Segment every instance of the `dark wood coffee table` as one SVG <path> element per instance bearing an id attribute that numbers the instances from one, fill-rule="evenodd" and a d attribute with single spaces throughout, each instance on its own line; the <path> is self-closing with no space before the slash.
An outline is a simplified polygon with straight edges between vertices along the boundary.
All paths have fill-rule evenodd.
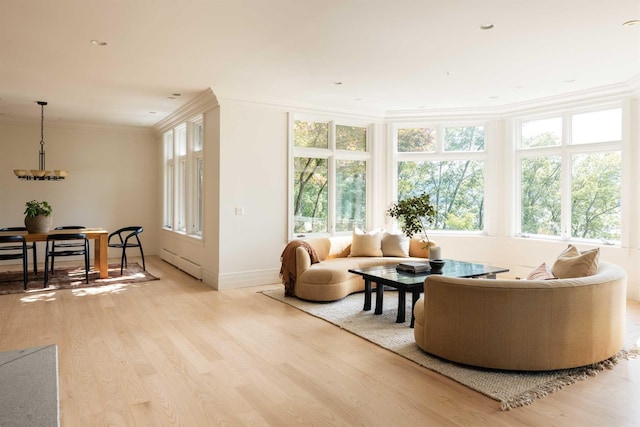
<path id="1" fill-rule="evenodd" d="M 349 272 L 363 276 L 365 283 L 365 297 L 363 310 L 367 311 L 371 309 L 372 282 L 376 284 L 376 297 L 375 314 L 382 314 L 384 287 L 388 286 L 398 290 L 398 311 L 396 323 L 405 323 L 406 292 L 411 292 L 412 300 L 411 327 L 414 326 L 413 308 L 423 291 L 425 278 L 433 273 L 429 271 L 416 274 L 396 270 L 396 265 L 387 265 L 356 269 L 348 269 Z M 496 279 L 496 274 L 510 271 L 505 268 L 487 265 L 447 259 L 442 272 L 437 274 L 451 277 L 470 278 L 479 278 Z"/>

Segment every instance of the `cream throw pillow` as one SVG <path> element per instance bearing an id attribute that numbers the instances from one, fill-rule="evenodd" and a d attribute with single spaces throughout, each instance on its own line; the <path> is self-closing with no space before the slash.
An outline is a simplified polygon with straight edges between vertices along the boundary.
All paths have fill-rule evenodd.
<path id="1" fill-rule="evenodd" d="M 401 233 L 394 233 L 384 232 L 381 243 L 381 248 L 383 256 L 388 257 L 408 257 L 409 253 L 410 239 L 405 235 Z"/>
<path id="2" fill-rule="evenodd" d="M 557 279 L 553 274 L 548 266 L 543 262 L 542 264 L 533 270 L 531 272 L 527 277 L 526 280 L 544 280 Z"/>
<path id="3" fill-rule="evenodd" d="M 552 274 L 558 278 L 573 278 L 590 276 L 596 273 L 598 268 L 599 248 L 581 252 L 573 245 L 569 245 L 558 257 L 552 268 Z"/>
<path id="4" fill-rule="evenodd" d="M 381 243 L 383 234 L 382 234 L 381 230 L 374 230 L 366 233 L 356 227 L 353 232 L 350 257 L 382 257 Z"/>

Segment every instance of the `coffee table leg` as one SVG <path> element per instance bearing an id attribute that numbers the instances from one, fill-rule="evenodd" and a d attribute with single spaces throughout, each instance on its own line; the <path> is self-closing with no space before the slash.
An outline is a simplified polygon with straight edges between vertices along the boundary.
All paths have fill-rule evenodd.
<path id="1" fill-rule="evenodd" d="M 406 294 L 407 293 L 403 290 L 398 290 L 398 311 L 397 316 L 396 323 L 404 323 L 405 319 Z"/>
<path id="2" fill-rule="evenodd" d="M 379 315 L 382 314 L 383 306 L 383 299 L 384 285 L 377 283 L 376 286 L 376 299 L 375 314 Z"/>
<path id="3" fill-rule="evenodd" d="M 371 304 L 372 290 L 371 281 L 366 279 L 365 280 L 365 295 L 364 302 L 363 311 L 367 311 L 371 310 Z"/>

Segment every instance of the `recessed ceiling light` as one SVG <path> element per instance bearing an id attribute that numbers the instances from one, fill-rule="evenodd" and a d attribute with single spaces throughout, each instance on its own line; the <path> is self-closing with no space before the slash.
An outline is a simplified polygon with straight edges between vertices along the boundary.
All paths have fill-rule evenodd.
<path id="1" fill-rule="evenodd" d="M 179 93 L 173 93 L 172 96 L 175 97 L 179 97 L 182 95 Z"/>
<path id="2" fill-rule="evenodd" d="M 177 98 L 174 96 L 168 96 L 167 99 L 171 100 L 175 100 Z"/>
<path id="3" fill-rule="evenodd" d="M 634 26 L 640 24 L 640 20 L 635 19 L 637 20 L 632 20 L 624 22 L 622 25 L 628 27 Z"/>
<path id="4" fill-rule="evenodd" d="M 154 111 L 150 111 L 149 114 L 158 114 Z"/>
<path id="5" fill-rule="evenodd" d="M 92 44 L 96 46 L 107 46 L 107 42 L 101 40 L 93 39 L 89 42 Z"/>
<path id="6" fill-rule="evenodd" d="M 338 86 L 343 84 L 344 83 L 340 81 L 335 81 L 337 82 L 333 82 L 335 83 L 333 84 Z"/>
<path id="7" fill-rule="evenodd" d="M 494 28 L 494 24 L 490 23 L 484 23 L 486 24 L 481 24 L 480 27 L 481 30 L 489 30 Z"/>

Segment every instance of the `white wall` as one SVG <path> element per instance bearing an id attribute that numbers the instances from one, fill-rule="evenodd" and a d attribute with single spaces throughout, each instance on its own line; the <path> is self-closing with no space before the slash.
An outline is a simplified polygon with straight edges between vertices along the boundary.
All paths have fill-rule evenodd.
<path id="1" fill-rule="evenodd" d="M 88 227 L 101 227 L 111 231 L 124 226 L 141 225 L 146 229 L 141 237 L 146 255 L 156 254 L 157 248 L 159 198 L 156 189 L 160 169 L 157 159 L 158 148 L 151 132 L 147 131 L 78 127 L 56 127 L 45 122 L 46 169 L 66 169 L 71 175 L 63 181 L 19 181 L 13 173 L 13 169 L 38 169 L 38 155 L 40 136 L 40 124 L 22 124 L 0 123 L 0 221 L 0 226 L 23 226 L 25 203 L 31 200 L 46 200 L 53 208 L 53 225 L 84 225 Z M 119 260 L 120 252 L 110 252 L 109 256 Z"/>
<path id="2" fill-rule="evenodd" d="M 219 289 L 274 282 L 278 280 L 279 258 L 286 242 L 287 204 L 287 113 L 279 109 L 227 101 L 222 101 L 220 113 L 220 241 Z M 243 209 L 244 215 L 236 215 L 236 208 Z"/>

